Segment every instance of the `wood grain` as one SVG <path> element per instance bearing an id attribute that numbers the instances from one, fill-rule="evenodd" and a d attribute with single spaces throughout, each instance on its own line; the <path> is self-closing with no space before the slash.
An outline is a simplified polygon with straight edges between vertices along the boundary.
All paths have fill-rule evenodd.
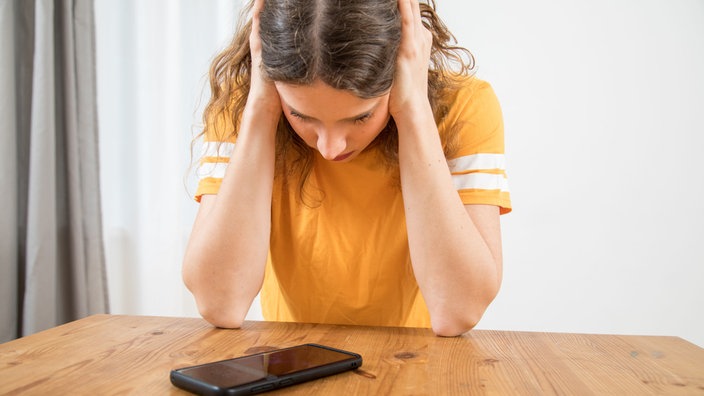
<path id="1" fill-rule="evenodd" d="M 679 338 L 665 337 L 516 332 L 475 330 L 461 337 L 439 338 L 426 329 L 364 327 L 266 322 L 248 322 L 239 330 L 215 329 L 200 319 L 101 315 L 97 315 L 0 345 L 0 394 L 121 394 L 187 394 L 169 384 L 169 371 L 174 368 L 239 356 L 272 348 L 315 342 L 357 352 L 364 357 L 362 369 L 276 391 L 271 394 L 455 395 L 478 394 L 494 395 L 607 394 L 704 394 L 704 350 Z"/>

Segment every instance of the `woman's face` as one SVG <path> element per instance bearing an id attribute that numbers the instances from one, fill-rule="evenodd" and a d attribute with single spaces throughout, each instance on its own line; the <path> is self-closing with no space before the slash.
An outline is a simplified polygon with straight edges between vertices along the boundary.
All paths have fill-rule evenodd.
<path id="1" fill-rule="evenodd" d="M 319 81 L 307 86 L 294 85 L 276 82 L 276 87 L 280 97 L 284 114 L 291 126 L 307 145 L 318 150 L 324 159 L 333 161 L 346 162 L 356 157 L 375 139 L 388 123 L 390 117 L 388 109 L 389 93 L 373 99 L 362 99 L 347 91 L 335 89 Z"/>

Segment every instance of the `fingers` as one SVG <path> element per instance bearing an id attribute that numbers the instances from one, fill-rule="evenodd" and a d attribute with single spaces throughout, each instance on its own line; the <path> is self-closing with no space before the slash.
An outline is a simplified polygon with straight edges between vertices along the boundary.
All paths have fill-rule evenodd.
<path id="1" fill-rule="evenodd" d="M 264 4 L 264 0 L 255 0 L 252 9 L 252 15 L 254 16 L 258 16 Z"/>
<path id="2" fill-rule="evenodd" d="M 255 0 L 253 4 L 251 13 L 252 17 L 252 30 L 257 32 L 256 33 L 258 34 L 260 17 L 260 14 L 264 6 L 264 0 Z"/>
<path id="3" fill-rule="evenodd" d="M 419 0 L 398 0 L 398 6 L 401 16 L 403 23 L 410 25 L 417 26 L 421 22 L 420 5 Z"/>
<path id="4" fill-rule="evenodd" d="M 411 0 L 412 11 L 414 20 L 414 26 L 417 27 L 422 27 L 422 26 L 419 1 L 417 0 Z"/>
<path id="5" fill-rule="evenodd" d="M 259 23 L 259 16 L 264 4 L 264 0 L 255 0 L 253 4 L 252 11 L 251 10 L 252 18 L 252 28 L 253 30 L 257 29 L 258 31 Z"/>
<path id="6" fill-rule="evenodd" d="M 259 37 L 259 16 L 264 4 L 264 0 L 255 0 L 252 7 L 251 31 L 250 36 L 250 51 L 257 52 L 256 56 L 260 50 L 261 45 Z"/>
<path id="7" fill-rule="evenodd" d="M 428 105 L 427 89 L 428 69 L 432 42 L 425 37 L 433 35 L 423 24 L 421 16 L 419 0 L 398 0 L 398 7 L 401 20 L 401 39 L 396 60 L 396 70 L 389 100 L 389 111 L 394 116 L 401 115 L 411 107 Z"/>
<path id="8" fill-rule="evenodd" d="M 398 6 L 401 17 L 402 25 L 402 36 L 410 40 L 414 40 L 417 35 L 421 34 L 425 35 L 427 29 L 425 27 L 422 22 L 420 8 L 420 4 L 418 0 L 398 0 Z"/>
<path id="9" fill-rule="evenodd" d="M 416 0 L 398 0 L 398 6 L 401 18 L 402 28 L 402 36 L 406 39 L 412 39 L 414 34 L 415 26 L 415 20 L 413 8 L 412 2 L 413 4 Z"/>

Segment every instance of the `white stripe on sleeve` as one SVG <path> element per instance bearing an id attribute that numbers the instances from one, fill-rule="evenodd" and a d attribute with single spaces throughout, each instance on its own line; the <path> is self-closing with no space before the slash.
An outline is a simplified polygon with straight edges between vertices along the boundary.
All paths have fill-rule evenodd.
<path id="1" fill-rule="evenodd" d="M 498 190 L 509 192 L 509 189 L 507 180 L 503 174 L 473 173 L 465 174 L 453 175 L 452 178 L 454 185 L 457 190 L 469 189 Z"/>
<path id="2" fill-rule="evenodd" d="M 457 172 L 496 169 L 505 170 L 506 165 L 505 162 L 505 156 L 502 154 L 492 154 L 480 153 L 478 154 L 468 155 L 447 161 L 449 169 L 453 173 Z"/>
<path id="3" fill-rule="evenodd" d="M 234 149 L 235 144 L 228 142 L 218 142 L 210 141 L 208 142 L 204 142 L 202 148 L 202 157 L 230 157 Z"/>
<path id="4" fill-rule="evenodd" d="M 217 162 L 213 163 L 207 162 L 200 165 L 197 172 L 197 176 L 201 179 L 210 177 L 211 178 L 224 178 L 225 172 L 229 163 L 227 162 Z"/>

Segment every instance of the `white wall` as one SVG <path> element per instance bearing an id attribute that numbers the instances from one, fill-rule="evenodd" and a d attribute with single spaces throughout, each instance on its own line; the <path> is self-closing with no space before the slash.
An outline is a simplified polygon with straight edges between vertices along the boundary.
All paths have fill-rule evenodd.
<path id="1" fill-rule="evenodd" d="M 439 10 L 459 40 L 477 55 L 478 75 L 491 81 L 503 105 L 514 212 L 503 217 L 505 276 L 501 292 L 479 326 L 483 328 L 577 332 L 654 334 L 676 335 L 704 346 L 704 249 L 704 154 L 704 2 L 699 0 L 651 1 L 638 0 L 556 1 L 440 1 Z"/>
<path id="2" fill-rule="evenodd" d="M 503 217 L 505 267 L 503 288 L 478 327 L 483 328 L 538 331 L 675 335 L 704 346 L 703 292 L 704 276 L 704 177 L 698 174 L 704 169 L 704 81 L 704 3 L 699 0 L 541 1 L 482 1 L 438 0 L 439 11 L 461 43 L 476 54 L 479 77 L 491 81 L 503 106 L 514 212 Z M 179 282 L 180 255 L 195 208 L 181 185 L 157 180 L 181 177 L 188 163 L 183 150 L 198 119 L 198 99 L 208 61 L 226 37 L 231 19 L 226 6 L 214 13 L 193 0 L 151 4 L 151 10 L 141 10 L 145 3 L 98 0 L 99 68 L 110 73 L 100 76 L 103 188 L 114 313 L 196 315 L 192 301 Z M 123 160 L 133 150 L 155 151 L 173 165 L 159 169 Z M 125 132 L 145 141 L 137 149 L 118 137 Z M 119 66 L 124 58 L 141 54 L 129 70 Z M 131 20 L 136 25 L 131 36 L 117 26 Z M 173 86 L 153 85 L 166 72 Z M 165 239 L 166 231 L 179 226 L 180 231 Z M 120 262 L 120 256 L 140 256 Z M 141 86 L 139 95 L 130 89 Z M 261 317 L 254 310 L 249 318 Z"/>

